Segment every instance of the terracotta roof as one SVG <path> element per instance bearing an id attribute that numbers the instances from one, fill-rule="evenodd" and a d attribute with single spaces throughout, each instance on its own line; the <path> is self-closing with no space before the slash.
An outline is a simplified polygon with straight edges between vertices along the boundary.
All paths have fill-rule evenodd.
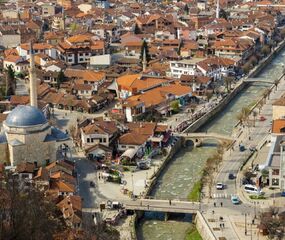
<path id="1" fill-rule="evenodd" d="M 154 86 L 158 86 L 164 83 L 170 82 L 169 81 L 169 79 L 167 79 L 156 77 L 145 77 L 141 75 L 137 74 L 133 74 L 135 75 L 126 75 L 122 76 L 117 79 L 118 86 L 122 88 L 123 89 L 134 90 L 139 91 L 154 87 Z"/>
<path id="2" fill-rule="evenodd" d="M 32 163 L 27 162 L 25 163 L 21 163 L 17 165 L 16 172 L 21 173 L 33 173 L 35 168 L 35 165 Z"/>
<path id="3" fill-rule="evenodd" d="M 53 46 L 47 43 L 34 43 L 33 45 L 33 49 L 38 50 L 42 50 L 49 49 L 53 48 Z M 30 50 L 30 46 L 29 43 L 24 43 L 20 45 L 21 48 L 25 50 Z"/>
<path id="4" fill-rule="evenodd" d="M 275 119 L 277 120 L 273 120 L 272 123 L 272 133 L 279 134 L 279 133 L 283 133 L 285 136 L 285 119 Z"/>
<path id="5" fill-rule="evenodd" d="M 10 99 L 10 104 L 13 105 L 27 105 L 29 103 L 30 99 L 30 97 L 28 96 L 12 95 Z"/>
<path id="6" fill-rule="evenodd" d="M 139 134 L 135 132 L 131 132 L 133 133 L 127 133 L 121 136 L 118 141 L 119 141 L 119 144 L 130 145 L 141 145 L 145 143 L 148 140 L 149 136 L 144 134 Z"/>
<path id="7" fill-rule="evenodd" d="M 105 79 L 105 73 L 103 72 L 97 72 L 90 70 L 86 70 L 67 68 L 64 73 L 67 78 L 71 78 L 80 79 L 87 81 L 92 82 L 100 81 Z"/>
<path id="8" fill-rule="evenodd" d="M 280 98 L 271 104 L 274 106 L 274 105 L 279 106 L 285 106 L 285 98 L 283 97 Z"/>
<path id="9" fill-rule="evenodd" d="M 101 120 L 97 121 L 94 121 L 94 123 L 91 123 L 82 129 L 85 134 L 115 134 L 118 130 L 118 129 L 115 122 L 113 121 L 106 121 Z"/>
<path id="10" fill-rule="evenodd" d="M 22 57 L 15 55 L 8 55 L 5 59 L 4 57 L 4 61 L 16 63 L 21 61 L 25 61 L 22 59 Z"/>
<path id="11" fill-rule="evenodd" d="M 8 115 L 9 114 L 6 114 L 0 113 L 0 123 L 1 123 L 6 120 L 6 119 Z"/>
<path id="12" fill-rule="evenodd" d="M 60 192 L 75 192 L 75 186 L 72 184 L 66 182 L 60 181 L 54 181 L 56 182 L 52 182 L 50 188 L 52 190 L 56 190 Z"/>

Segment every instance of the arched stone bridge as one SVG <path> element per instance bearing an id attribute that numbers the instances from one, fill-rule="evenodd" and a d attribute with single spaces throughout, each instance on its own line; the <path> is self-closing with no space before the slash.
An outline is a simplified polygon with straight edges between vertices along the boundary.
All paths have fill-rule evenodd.
<path id="1" fill-rule="evenodd" d="M 215 140 L 219 142 L 220 144 L 229 143 L 233 142 L 234 140 L 235 139 L 230 136 L 225 135 L 211 132 L 195 132 L 193 133 L 173 133 L 174 136 L 179 136 L 183 138 L 185 142 L 189 140 L 190 140 L 193 142 L 194 146 L 198 146 L 201 145 L 204 140 Z"/>
<path id="2" fill-rule="evenodd" d="M 244 80 L 242 80 L 246 83 L 253 83 L 257 82 L 258 83 L 262 83 L 273 84 L 274 82 L 275 81 L 271 81 L 266 78 L 248 78 Z"/>

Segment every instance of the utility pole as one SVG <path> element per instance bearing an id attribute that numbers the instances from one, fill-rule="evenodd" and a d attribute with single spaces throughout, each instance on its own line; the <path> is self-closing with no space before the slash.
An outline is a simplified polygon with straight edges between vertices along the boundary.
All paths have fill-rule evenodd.
<path id="1" fill-rule="evenodd" d="M 247 213 L 245 213 L 245 235 L 247 235 L 247 218 L 246 220 Z"/>

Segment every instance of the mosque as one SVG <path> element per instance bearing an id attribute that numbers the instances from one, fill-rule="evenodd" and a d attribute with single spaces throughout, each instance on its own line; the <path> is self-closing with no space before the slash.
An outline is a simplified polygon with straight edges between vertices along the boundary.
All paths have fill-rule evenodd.
<path id="1" fill-rule="evenodd" d="M 42 112 L 37 108 L 37 98 L 36 81 L 34 57 L 32 51 L 32 46 L 31 44 L 30 66 L 29 70 L 30 80 L 30 106 L 26 105 L 19 105 L 10 112 L 3 124 L 3 130 L 0 134 L 0 162 L 5 162 L 7 165 L 16 166 L 21 163 L 26 162 L 30 162 L 34 163 L 38 166 L 42 166 L 54 161 L 57 160 L 58 151 L 65 143 L 67 146 L 70 141 L 69 136 L 58 129 L 51 126 Z"/>

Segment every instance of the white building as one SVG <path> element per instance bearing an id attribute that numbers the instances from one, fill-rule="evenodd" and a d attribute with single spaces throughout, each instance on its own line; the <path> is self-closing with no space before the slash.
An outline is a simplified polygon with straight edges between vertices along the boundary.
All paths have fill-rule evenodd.
<path id="1" fill-rule="evenodd" d="M 175 78 L 180 78 L 182 74 L 183 75 L 197 75 L 198 73 L 197 68 L 197 64 L 200 60 L 201 62 L 201 58 L 191 58 L 193 59 L 185 60 L 175 61 L 171 61 L 170 64 L 171 76 Z"/>

